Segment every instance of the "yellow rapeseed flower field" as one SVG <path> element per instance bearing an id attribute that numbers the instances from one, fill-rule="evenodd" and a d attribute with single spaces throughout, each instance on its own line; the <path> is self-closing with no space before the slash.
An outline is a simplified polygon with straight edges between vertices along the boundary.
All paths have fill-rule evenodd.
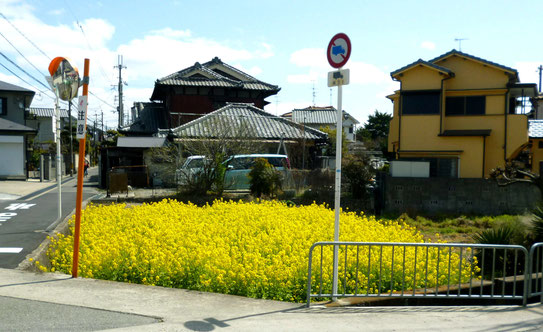
<path id="1" fill-rule="evenodd" d="M 80 276 L 86 277 L 161 286 L 182 288 L 296 302 L 306 300 L 307 264 L 309 249 L 314 242 L 333 240 L 334 212 L 323 205 L 292 207 L 277 201 L 237 202 L 220 200 L 202 207 L 170 200 L 164 200 L 158 203 L 129 207 L 123 204 L 103 206 L 89 206 L 82 213 L 80 253 Z M 458 267 L 459 257 L 455 254 L 433 250 L 429 252 L 419 248 L 416 262 L 414 248 L 406 249 L 405 253 L 398 250 L 393 254 L 389 248 L 381 249 L 371 248 L 372 256 L 370 273 L 355 273 L 353 266 L 354 254 L 349 252 L 347 266 L 340 264 L 340 275 L 350 275 L 346 286 L 348 290 L 358 287 L 360 291 L 377 292 L 381 284 L 381 292 L 398 289 L 403 284 L 413 288 L 447 282 L 447 264 Z M 340 241 L 375 242 L 424 242 L 423 237 L 414 228 L 391 221 L 385 221 L 353 213 L 341 213 Z M 51 271 L 71 272 L 73 241 L 72 235 L 59 235 L 53 239 L 48 253 L 51 263 Z M 403 279 L 383 271 L 399 270 L 404 255 L 408 269 L 417 269 L 415 277 Z M 324 287 L 330 288 L 332 272 L 325 269 L 322 274 Z M 460 277 L 456 271 L 451 282 L 471 278 L 470 273 L 463 272 Z M 380 265 L 375 259 L 380 253 L 383 249 L 383 260 Z M 360 250 L 360 257 L 368 257 L 368 249 Z M 324 255 L 323 260 L 328 263 L 332 258 L 330 253 Z M 312 280 L 317 287 L 318 273 L 314 273 Z M 421 274 L 430 274 L 426 282 Z M 429 268 L 425 265 L 427 255 Z"/>

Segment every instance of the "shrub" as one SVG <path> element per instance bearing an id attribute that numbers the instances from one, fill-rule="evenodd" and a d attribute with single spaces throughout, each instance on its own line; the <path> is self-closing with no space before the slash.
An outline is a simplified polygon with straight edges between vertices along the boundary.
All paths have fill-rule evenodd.
<path id="1" fill-rule="evenodd" d="M 200 207 L 171 200 L 127 208 L 125 204 L 87 207 L 82 213 L 80 256 L 80 276 L 85 277 L 225 293 L 260 298 L 300 302 L 306 298 L 308 253 L 311 245 L 319 241 L 329 241 L 333 239 L 334 211 L 320 205 L 292 207 L 278 201 L 263 201 L 249 203 L 216 201 L 211 205 Z M 388 242 L 423 242 L 423 237 L 414 228 L 392 221 L 386 221 L 352 213 L 341 213 L 341 241 Z M 48 250 L 52 270 L 70 273 L 73 244 L 72 235 L 59 235 Z M 435 268 L 436 253 L 430 252 L 431 257 L 429 274 L 436 280 L 446 280 L 446 268 Z M 413 251 L 406 252 L 405 264 L 409 269 L 418 268 L 423 274 L 422 253 L 419 249 L 419 261 L 415 260 Z M 402 254 L 398 249 L 393 257 L 387 254 L 383 260 L 383 270 L 402 263 Z M 369 291 L 375 291 L 374 285 L 379 282 L 379 263 L 373 262 Z M 420 287 L 421 277 L 415 284 L 413 280 L 405 280 L 406 287 Z M 331 285 L 331 275 L 324 270 L 324 285 Z M 359 275 L 359 285 L 369 285 L 365 276 Z M 458 267 L 458 255 L 452 254 L 452 266 Z M 354 270 L 353 259 L 351 255 L 347 267 L 348 271 Z M 441 252 L 440 265 L 448 261 L 446 253 Z M 395 282 L 392 287 L 399 287 L 400 283 Z M 458 273 L 451 273 L 455 279 Z"/>
<path id="2" fill-rule="evenodd" d="M 533 242 L 543 242 L 543 206 L 539 206 L 534 209 L 534 210 L 532 214 L 531 227 L 532 225 L 532 238 Z"/>
<path id="3" fill-rule="evenodd" d="M 363 155 L 355 156 L 347 154 L 343 160 L 342 171 L 345 180 L 348 185 L 352 197 L 358 199 L 368 198 L 369 192 L 368 188 L 372 182 L 372 180 L 375 175 L 375 171 L 369 161 L 369 157 Z"/>
<path id="4" fill-rule="evenodd" d="M 260 198 L 262 195 L 275 196 L 277 195 L 281 188 L 281 174 L 264 158 L 257 158 L 254 165 L 249 173 L 250 183 L 250 188 L 251 192 L 255 197 Z"/>

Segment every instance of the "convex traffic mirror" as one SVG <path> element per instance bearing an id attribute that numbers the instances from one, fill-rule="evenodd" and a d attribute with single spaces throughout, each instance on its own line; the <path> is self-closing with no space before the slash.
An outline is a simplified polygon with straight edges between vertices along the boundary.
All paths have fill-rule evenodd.
<path id="1" fill-rule="evenodd" d="M 52 82 L 53 86 L 57 89 L 59 98 L 65 101 L 69 101 L 77 96 L 80 80 L 78 71 L 76 67 L 72 65 L 68 59 L 61 57 L 57 57 L 52 60 L 49 66 L 49 72 L 52 78 Z"/>

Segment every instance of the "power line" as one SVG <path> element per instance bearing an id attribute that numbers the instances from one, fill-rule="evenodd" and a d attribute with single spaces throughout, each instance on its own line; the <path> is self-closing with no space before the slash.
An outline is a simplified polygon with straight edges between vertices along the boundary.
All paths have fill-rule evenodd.
<path id="1" fill-rule="evenodd" d="M 28 85 L 37 90 L 44 95 L 54 100 L 56 98 L 52 97 L 46 93 L 44 91 L 40 90 L 31 84 L 29 83 L 14 72 L 12 71 L 4 65 L 5 64 L 0 63 L 0 66 L 4 67 L 7 70 L 12 74 Z"/>
<path id="2" fill-rule="evenodd" d="M 24 34 L 7 18 L 4 14 L 0 12 L 0 14 L 14 29 L 18 32 L 29 42 L 37 49 L 46 57 L 50 60 L 51 58 L 44 52 Z"/>
<path id="3" fill-rule="evenodd" d="M 16 45 L 13 45 L 0 31 L 0 35 L 16 50 L 27 62 L 43 76 L 46 76 L 31 62 L 14 46 Z"/>
<path id="4" fill-rule="evenodd" d="M 49 89 L 50 88 L 43 83 L 30 74 L 18 65 L 4 54 L 4 53 L 0 51 L 0 55 L 3 57 L 15 66 L 20 70 L 22 71 L 27 75 L 43 86 L 47 89 Z"/>
<path id="5" fill-rule="evenodd" d="M 102 99 L 92 92 L 90 90 L 89 93 L 99 100 L 104 104 L 114 109 L 117 107 L 111 105 L 107 102 Z"/>
<path id="6" fill-rule="evenodd" d="M 76 23 L 80 30 L 86 42 L 89 49 L 93 52 L 94 52 L 94 50 L 90 44 L 89 40 L 86 35 L 83 28 L 78 19 L 78 18 L 73 11 L 68 3 L 68 1 L 64 0 L 64 2 L 69 11 L 72 15 L 76 21 Z M 101 74 L 106 81 L 107 82 L 111 82 L 111 79 L 105 74 L 105 70 L 104 70 L 102 65 L 98 58 L 95 60 L 97 61 L 99 70 Z"/>

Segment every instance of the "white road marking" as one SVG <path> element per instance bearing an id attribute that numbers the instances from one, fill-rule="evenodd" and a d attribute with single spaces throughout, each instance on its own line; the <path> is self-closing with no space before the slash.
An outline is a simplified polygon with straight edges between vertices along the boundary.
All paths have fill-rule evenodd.
<path id="1" fill-rule="evenodd" d="M 4 247 L 0 247 L 0 253 L 20 253 L 23 249 L 24 248 L 11 247 L 13 248 Z"/>

